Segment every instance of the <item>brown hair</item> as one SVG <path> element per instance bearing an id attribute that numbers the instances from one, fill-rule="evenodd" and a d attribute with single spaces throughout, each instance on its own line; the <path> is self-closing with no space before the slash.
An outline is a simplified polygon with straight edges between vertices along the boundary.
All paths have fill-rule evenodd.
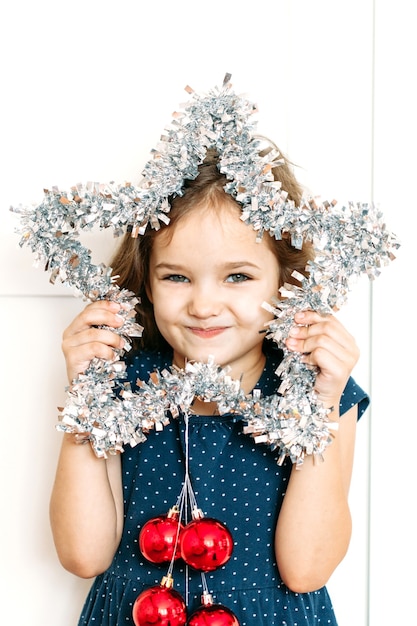
<path id="1" fill-rule="evenodd" d="M 137 306 L 137 320 L 144 328 L 143 336 L 135 342 L 136 347 L 149 350 L 155 350 L 168 348 L 167 344 L 157 328 L 154 318 L 152 304 L 146 294 L 146 288 L 149 278 L 150 258 L 154 239 L 161 232 L 148 227 L 143 235 L 135 239 L 129 232 L 125 234 L 110 264 L 113 270 L 113 275 L 118 276 L 117 282 L 119 286 L 135 293 L 140 300 Z M 227 202 L 240 207 L 230 194 L 224 191 L 224 187 L 227 182 L 226 176 L 218 170 L 218 154 L 213 150 L 208 150 L 204 161 L 199 167 L 199 174 L 194 180 L 184 180 L 182 195 L 169 198 L 170 209 L 168 226 L 162 225 L 161 230 L 172 226 L 187 213 L 203 204 L 208 204 L 214 208 Z M 296 284 L 297 282 L 291 275 L 294 269 L 305 275 L 307 262 L 311 257 L 311 246 L 306 243 L 301 251 L 292 246 L 288 237 L 284 232 L 282 240 L 277 240 L 268 234 L 263 235 L 270 240 L 271 248 L 276 255 L 280 269 L 280 287 L 286 282 Z M 280 181 L 290 200 L 299 206 L 302 195 L 302 189 L 294 175 L 289 161 L 280 154 L 280 159 L 272 170 L 275 180 Z M 274 144 L 268 143 L 275 150 Z"/>

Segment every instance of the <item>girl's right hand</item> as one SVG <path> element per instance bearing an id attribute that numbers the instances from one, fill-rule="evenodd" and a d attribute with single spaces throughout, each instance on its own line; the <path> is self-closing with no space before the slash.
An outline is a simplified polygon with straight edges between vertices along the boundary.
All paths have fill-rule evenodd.
<path id="1" fill-rule="evenodd" d="M 110 361 L 114 360 L 115 356 L 114 350 L 123 349 L 124 341 L 122 337 L 108 329 L 98 328 L 100 326 L 108 326 L 112 328 L 120 328 L 124 322 L 123 318 L 117 314 L 120 309 L 119 303 L 103 300 L 98 300 L 86 306 L 84 310 L 76 316 L 72 323 L 67 327 L 63 334 L 62 347 L 65 358 L 68 377 L 70 384 L 81 373 L 85 371 L 94 357 Z"/>

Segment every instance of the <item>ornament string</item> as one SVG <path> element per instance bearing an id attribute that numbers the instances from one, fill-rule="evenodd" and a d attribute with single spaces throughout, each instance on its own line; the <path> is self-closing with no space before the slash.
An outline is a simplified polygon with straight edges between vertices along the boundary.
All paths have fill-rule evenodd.
<path id="1" fill-rule="evenodd" d="M 198 507 L 197 500 L 192 485 L 189 467 L 189 424 L 190 416 L 188 412 L 184 412 L 184 422 L 185 464 L 184 481 L 179 500 L 180 520 L 183 519 L 185 524 L 189 522 L 188 511 L 197 511 Z M 188 607 L 189 601 L 189 566 L 185 562 L 185 601 Z M 208 595 L 209 591 L 204 571 L 200 571 L 202 583 L 203 595 Z M 179 536 L 180 526 L 178 525 L 177 543 L 179 540 Z M 174 562 L 173 558 L 171 562 L 172 567 L 170 573 L 172 574 Z"/>
<path id="2" fill-rule="evenodd" d="M 184 498 L 185 504 L 184 521 L 186 525 L 189 521 L 188 514 L 188 509 L 192 510 L 197 507 L 195 496 L 191 483 L 189 469 L 189 414 L 187 410 L 184 415 L 185 429 L 185 465 L 184 488 Z M 185 563 L 185 601 L 188 607 L 189 601 L 189 567 L 187 563 Z"/>

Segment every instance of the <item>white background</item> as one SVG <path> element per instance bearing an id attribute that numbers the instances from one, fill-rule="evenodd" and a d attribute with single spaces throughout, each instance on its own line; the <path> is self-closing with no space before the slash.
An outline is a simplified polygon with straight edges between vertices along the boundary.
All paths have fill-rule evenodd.
<path id="1" fill-rule="evenodd" d="M 1 455 L 1 622 L 13 626 L 75 626 L 90 581 L 79 580 L 63 570 L 57 561 L 49 529 L 48 504 L 60 439 L 55 430 L 57 407 L 64 401 L 65 373 L 60 348 L 62 330 L 84 304 L 61 286 L 50 286 L 48 274 L 32 267 L 31 251 L 18 248 L 17 219 L 8 206 L 41 201 L 43 188 L 57 185 L 64 190 L 78 182 L 138 181 L 140 171 L 176 108 L 188 98 L 183 88 L 188 84 L 200 93 L 222 83 L 224 73 L 231 72 L 234 89 L 259 105 L 258 130 L 273 138 L 298 166 L 297 175 L 314 193 L 329 199 L 377 202 L 402 244 L 398 257 L 371 286 L 367 279 L 360 280 L 341 316 L 356 337 L 363 355 L 354 376 L 372 395 L 372 408 L 360 423 L 351 501 L 355 525 L 350 551 L 329 584 L 340 626 L 386 626 L 417 623 L 414 605 L 416 544 L 415 483 L 416 423 L 414 394 L 415 382 L 414 259 L 416 220 L 415 185 L 416 100 L 415 83 L 417 50 L 412 2 L 399 1 L 269 0 L 251 5 L 233 0 L 155 2 L 92 0 L 65 2 L 13 0 L 0 8 L 1 97 L 0 102 L 0 184 Z M 99 261 L 107 261 L 113 242 L 106 233 L 85 237 Z"/>

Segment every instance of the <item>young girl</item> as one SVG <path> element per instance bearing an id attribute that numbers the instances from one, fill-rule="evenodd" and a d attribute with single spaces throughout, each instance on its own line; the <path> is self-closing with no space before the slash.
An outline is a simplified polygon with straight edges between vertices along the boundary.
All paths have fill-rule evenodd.
<path id="1" fill-rule="evenodd" d="M 295 314 L 295 324 L 285 345 L 290 349 L 304 354 L 303 361 L 319 368 L 315 387 L 319 400 L 331 411 L 329 418 L 340 425 L 321 463 L 308 456 L 299 470 L 288 459 L 280 466 L 272 449 L 243 433 L 243 421 L 236 415 L 218 415 L 216 404 L 195 399 L 187 430 L 183 415 L 171 420 L 162 430 L 151 430 L 145 442 L 104 459 L 96 456 L 89 445 L 76 445 L 73 434 L 64 434 L 51 501 L 51 523 L 57 551 L 64 568 L 83 578 L 96 577 L 80 617 L 79 626 L 133 626 L 132 609 L 138 594 L 160 582 L 167 566 L 150 563 L 141 553 L 138 543 L 139 530 L 150 519 L 167 512 L 177 500 L 183 484 L 185 463 L 200 508 L 206 515 L 221 521 L 231 532 L 235 548 L 228 563 L 206 574 L 207 585 L 216 602 L 232 609 L 241 626 L 336 625 L 336 619 L 325 585 L 347 551 L 351 533 L 351 519 L 348 502 L 357 422 L 369 400 L 350 376 L 360 354 L 353 338 L 335 317 L 307 311 Z M 230 366 L 230 377 L 240 380 L 245 393 L 259 388 L 264 396 L 276 394 L 280 382 L 275 372 L 284 355 L 274 342 L 265 339 L 265 324 L 273 317 L 261 304 L 277 296 L 284 282 L 294 282 L 293 269 L 304 272 L 310 252 L 308 245 L 297 251 L 286 238 L 277 240 L 266 233 L 259 243 L 253 228 L 241 221 L 241 207 L 225 189 L 226 178 L 219 170 L 216 152 L 209 150 L 195 180 L 185 180 L 181 195 L 170 198 L 170 223 L 159 230 L 148 229 L 139 239 L 127 233 L 111 265 L 120 285 L 134 292 L 140 299 L 136 318 L 145 329 L 134 350 L 126 355 L 128 377 L 134 389 L 137 379 L 147 381 L 151 373 L 173 365 L 183 369 L 186 361 L 206 362 L 211 355 L 219 366 Z M 123 342 L 119 335 L 103 327 L 120 328 L 119 304 L 101 300 L 88 305 L 65 330 L 62 343 L 70 382 L 86 369 L 94 356 L 110 361 Z M 175 563 L 174 588 L 187 598 L 189 614 L 201 604 L 201 574 L 181 561 Z M 287 161 L 276 165 L 272 173 L 297 205 L 302 192 Z"/>

